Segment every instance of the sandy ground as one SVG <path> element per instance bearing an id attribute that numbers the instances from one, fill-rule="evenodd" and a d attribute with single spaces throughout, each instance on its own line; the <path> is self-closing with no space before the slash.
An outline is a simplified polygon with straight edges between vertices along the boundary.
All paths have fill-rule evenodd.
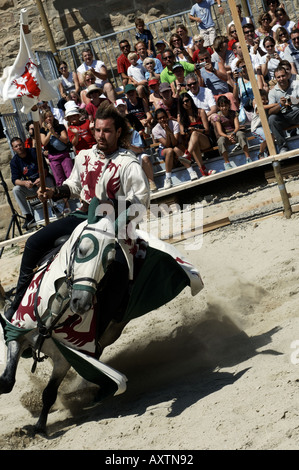
<path id="1" fill-rule="evenodd" d="M 283 449 L 299 449 L 299 401 L 298 396 L 299 374 L 299 255 L 299 214 L 294 214 L 290 220 L 278 215 L 265 218 L 237 222 L 205 234 L 201 249 L 199 237 L 176 245 L 199 269 L 205 284 L 204 290 L 197 297 L 191 297 L 189 289 L 185 289 L 178 297 L 164 307 L 130 323 L 119 340 L 104 353 L 102 359 L 128 376 L 128 388 L 125 394 L 107 399 L 92 409 L 87 409 L 93 390 L 72 371 L 61 387 L 59 397 L 49 417 L 48 438 L 40 436 L 32 437 L 27 427 L 35 423 L 42 389 L 45 385 L 50 369 L 49 361 L 39 367 L 33 376 L 30 371 L 33 361 L 22 359 L 17 372 L 17 382 L 11 394 L 0 396 L 0 449 L 63 450 L 146 450 Z M 277 187 L 271 186 L 262 190 L 252 191 L 205 205 L 204 216 L 221 217 L 228 212 L 245 211 L 249 207 L 279 195 Z M 6 289 L 15 282 L 20 256 L 6 249 L 1 261 L 1 281 Z M 296 191 L 298 180 L 288 182 L 288 191 Z M 4 370 L 4 364 L 0 364 L 0 371 Z"/>

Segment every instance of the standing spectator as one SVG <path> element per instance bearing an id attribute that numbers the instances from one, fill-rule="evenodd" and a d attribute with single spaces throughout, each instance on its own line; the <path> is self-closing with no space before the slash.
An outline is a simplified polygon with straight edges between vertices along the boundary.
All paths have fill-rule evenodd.
<path id="1" fill-rule="evenodd" d="M 48 158 L 50 167 L 57 185 L 62 185 L 65 180 L 70 176 L 73 167 L 73 163 L 69 154 L 69 139 L 64 125 L 59 124 L 57 120 L 54 117 L 51 111 L 45 111 L 43 118 L 43 123 L 40 132 L 41 142 L 45 149 L 48 150 Z"/>
<path id="2" fill-rule="evenodd" d="M 290 80 L 283 66 L 279 66 L 275 71 L 275 78 L 277 83 L 269 92 L 269 104 L 275 103 L 277 105 L 269 110 L 269 126 L 276 142 L 278 153 L 283 153 L 289 150 L 286 141 L 285 129 L 290 126 L 299 124 L 299 106 L 298 102 L 299 90 L 299 80 Z"/>
<path id="3" fill-rule="evenodd" d="M 25 148 L 35 148 L 36 146 L 36 142 L 34 134 L 34 124 L 33 120 L 29 120 L 31 121 L 26 122 L 25 127 L 29 135 L 29 137 L 25 140 L 24 145 Z"/>
<path id="4" fill-rule="evenodd" d="M 204 47 L 212 46 L 216 35 L 215 24 L 212 17 L 211 12 L 211 6 L 216 2 L 213 0 L 200 0 L 192 6 L 189 16 L 190 20 L 197 22 L 200 33 L 204 38 Z M 217 4 L 219 9 L 219 13 L 223 15 L 225 10 L 221 6 L 221 0 L 217 0 Z"/>
<path id="5" fill-rule="evenodd" d="M 155 112 L 155 121 L 157 122 L 156 126 L 152 129 L 152 133 L 153 139 L 160 143 L 158 153 L 165 161 L 165 166 L 166 172 L 164 184 L 164 189 L 170 189 L 172 186 L 172 169 L 177 164 L 179 157 L 184 156 L 184 147 L 180 141 L 180 128 L 178 122 L 169 119 L 166 111 L 162 107 Z M 192 168 L 191 164 L 184 161 L 182 163 L 188 171 L 191 180 L 194 180 L 198 178 L 197 173 Z"/>
<path id="6" fill-rule="evenodd" d="M 299 29 L 295 28 L 290 34 L 291 42 L 285 49 L 284 53 L 283 58 L 291 63 L 292 69 L 292 74 L 296 74 L 299 73 Z"/>
<path id="7" fill-rule="evenodd" d="M 98 60 L 94 59 L 93 54 L 90 48 L 87 48 L 82 51 L 82 58 L 83 62 L 77 69 L 78 77 L 80 86 L 84 86 L 83 73 L 90 69 L 93 72 L 96 78 L 96 82 L 111 102 L 114 102 L 116 98 L 115 90 L 111 83 L 109 82 L 107 73 L 107 69 L 103 61 Z"/>
<path id="8" fill-rule="evenodd" d="M 29 230 L 35 221 L 26 197 L 31 196 L 36 196 L 40 183 L 40 179 L 39 175 L 37 157 L 35 148 L 25 148 L 22 140 L 18 137 L 11 138 L 11 145 L 14 155 L 10 163 L 11 175 L 11 179 L 14 186 L 13 189 L 13 193 L 17 203 L 25 219 L 22 229 Z M 52 179 L 48 175 L 48 167 L 43 157 L 43 164 L 45 172 L 46 185 L 53 185 Z"/>
<path id="9" fill-rule="evenodd" d="M 127 57 L 130 52 L 130 45 L 128 41 L 124 39 L 119 42 L 119 46 L 122 53 L 117 59 L 117 71 L 121 78 L 123 86 L 124 88 L 129 82 L 129 78 L 127 74 L 127 70 L 130 65 L 131 65 Z"/>
<path id="10" fill-rule="evenodd" d="M 149 29 L 145 29 L 145 24 L 143 19 L 141 18 L 136 18 L 135 21 L 135 25 L 137 29 L 137 32 L 135 36 L 138 41 L 142 41 L 146 44 L 147 53 L 149 57 L 155 57 L 156 53 L 154 45 L 154 40 L 151 32 Z"/>
<path id="11" fill-rule="evenodd" d="M 295 25 L 295 22 L 290 20 L 284 8 L 283 7 L 279 7 L 275 9 L 275 17 L 277 22 L 272 28 L 272 29 L 274 33 L 279 26 L 283 26 L 289 33 L 290 34 Z"/>
<path id="12" fill-rule="evenodd" d="M 89 119 L 84 119 L 80 112 L 80 109 L 74 105 L 68 109 L 65 114 L 65 117 L 68 123 L 68 136 L 71 143 L 77 154 L 82 150 L 86 149 L 90 149 L 96 142 L 93 134 L 90 128 L 90 123 Z"/>
<path id="13" fill-rule="evenodd" d="M 173 72 L 173 67 L 176 62 L 174 52 L 170 49 L 165 49 L 163 56 L 162 56 L 167 65 L 166 66 L 163 70 L 160 75 L 160 79 L 161 83 L 165 82 L 169 83 L 169 84 L 173 82 L 176 78 Z M 195 70 L 195 65 L 185 61 L 183 61 L 178 62 L 183 65 L 184 71 L 184 75 L 186 75 L 191 72 Z"/>

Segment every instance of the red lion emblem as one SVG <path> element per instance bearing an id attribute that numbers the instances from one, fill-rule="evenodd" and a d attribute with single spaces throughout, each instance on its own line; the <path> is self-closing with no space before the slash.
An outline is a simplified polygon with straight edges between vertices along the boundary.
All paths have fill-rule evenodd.
<path id="1" fill-rule="evenodd" d="M 37 69 L 37 65 L 35 64 L 30 59 L 25 66 L 25 70 L 23 74 L 12 82 L 12 85 L 15 85 L 19 91 L 17 96 L 19 97 L 23 96 L 27 96 L 31 98 L 38 97 L 41 91 L 38 83 L 35 76 L 33 74 Z"/>

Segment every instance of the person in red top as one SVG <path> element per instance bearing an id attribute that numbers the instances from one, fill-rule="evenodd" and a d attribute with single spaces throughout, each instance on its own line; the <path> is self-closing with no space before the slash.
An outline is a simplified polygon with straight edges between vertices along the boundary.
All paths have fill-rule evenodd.
<path id="1" fill-rule="evenodd" d="M 111 103 L 110 102 L 106 96 L 102 94 L 102 90 L 95 85 L 90 85 L 87 89 L 86 96 L 92 101 L 86 105 L 85 109 L 88 114 L 89 120 L 93 123 L 95 119 L 96 112 L 99 106 L 102 102 L 107 101 L 107 103 Z"/>
<path id="2" fill-rule="evenodd" d="M 24 147 L 27 148 L 35 148 L 36 146 L 36 141 L 34 137 L 34 124 L 32 120 L 31 120 L 27 122 L 26 121 L 25 127 L 28 132 L 29 136 L 25 141 L 24 143 Z"/>
<path id="3" fill-rule="evenodd" d="M 65 114 L 65 118 L 68 123 L 68 136 L 71 143 L 77 154 L 82 150 L 89 149 L 96 143 L 94 136 L 90 128 L 90 121 L 84 118 L 77 106 L 74 106 L 67 110 Z"/>
<path id="4" fill-rule="evenodd" d="M 119 46 L 122 52 L 122 53 L 117 59 L 117 69 L 118 73 L 121 77 L 124 88 L 129 82 L 129 78 L 127 74 L 127 70 L 131 65 L 131 64 L 127 57 L 130 52 L 130 45 L 128 41 L 124 39 L 124 40 L 120 41 Z"/>

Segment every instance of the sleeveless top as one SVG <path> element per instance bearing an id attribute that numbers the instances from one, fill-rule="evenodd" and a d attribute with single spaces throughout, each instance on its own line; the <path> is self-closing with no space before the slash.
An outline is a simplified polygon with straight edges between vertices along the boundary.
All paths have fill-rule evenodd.
<path id="1" fill-rule="evenodd" d="M 67 78 L 63 77 L 65 76 L 60 76 L 60 80 L 63 86 L 65 92 L 69 92 L 75 90 L 75 85 L 72 72 L 69 72 L 69 74 Z"/>

